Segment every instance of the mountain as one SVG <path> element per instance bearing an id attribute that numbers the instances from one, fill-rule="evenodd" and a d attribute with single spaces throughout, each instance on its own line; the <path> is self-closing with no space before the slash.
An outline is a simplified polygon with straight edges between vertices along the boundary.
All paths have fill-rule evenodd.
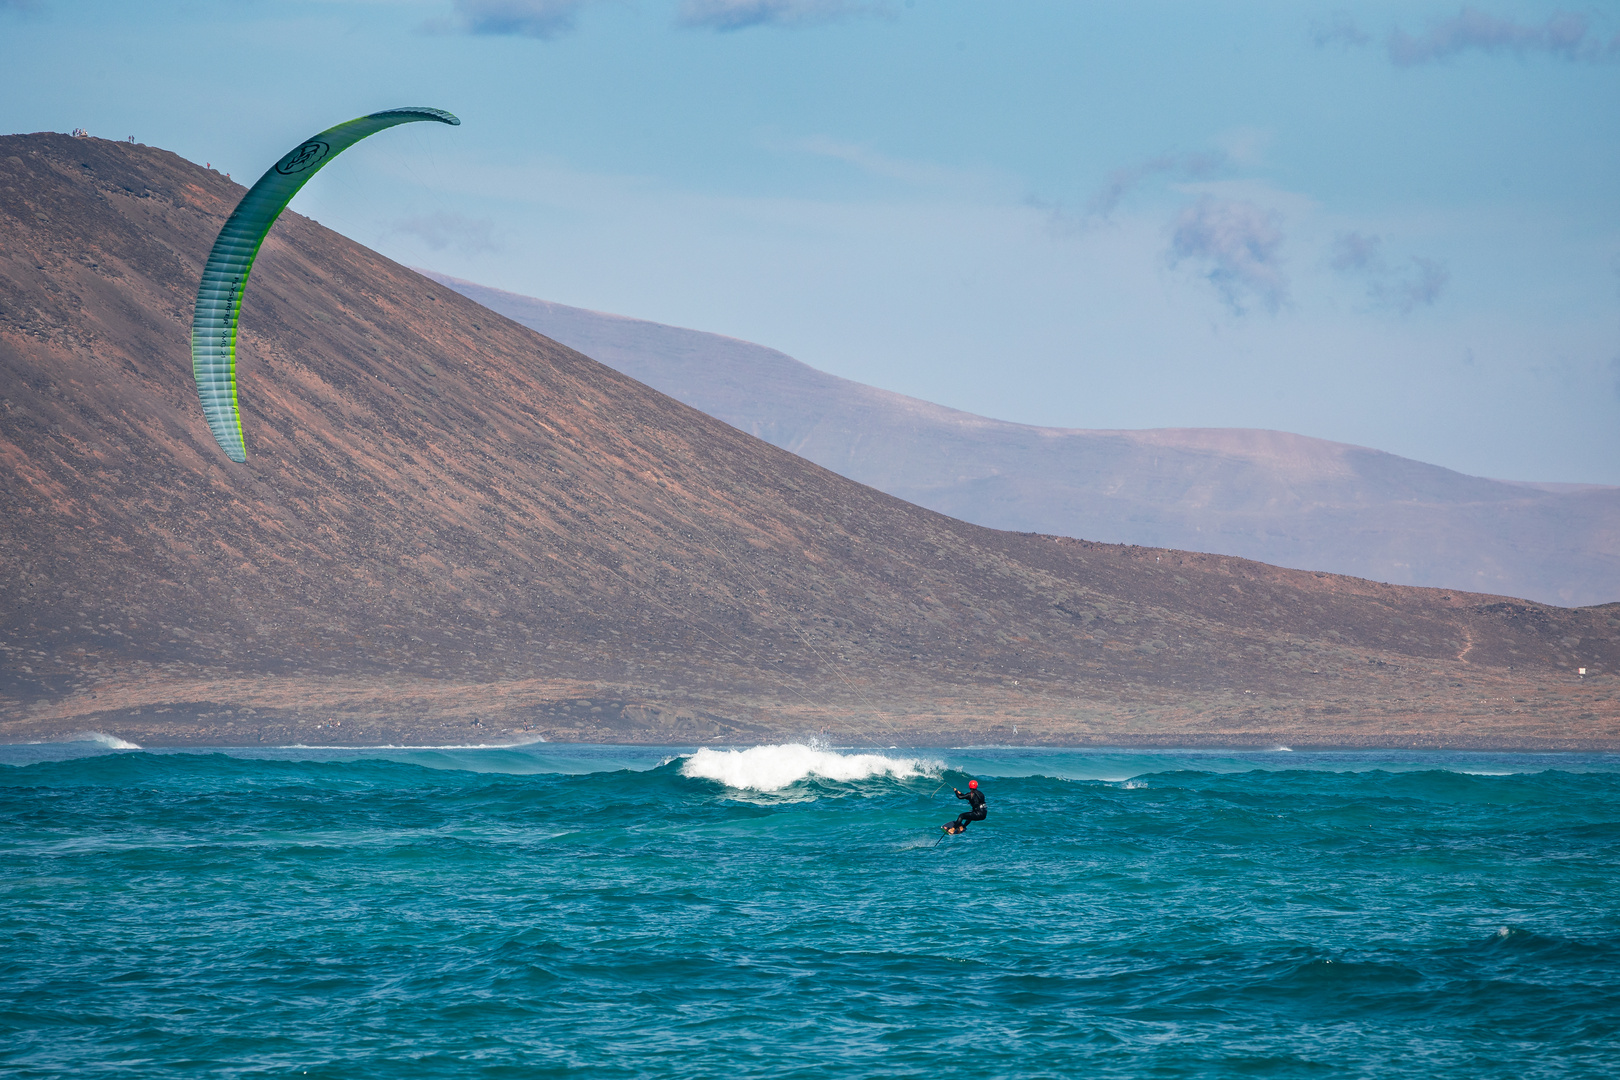
<path id="1" fill-rule="evenodd" d="M 825 374 L 771 349 L 726 337 L 555 304 L 424 271 L 467 297 L 722 420 L 844 475 L 930 509 L 989 527 L 1230 554 L 1301 569 L 1322 570 L 1390 582 L 1501 593 L 1561 604 L 1593 604 L 1620 599 L 1620 487 L 1522 484 L 1477 478 L 1379 451 L 1274 431 L 1235 429 L 1080 430 L 1034 427 L 980 417 Z"/>
<path id="2" fill-rule="evenodd" d="M 234 465 L 217 449 L 201 416 L 188 364 L 191 298 L 209 245 L 244 188 L 167 152 L 135 144 L 41 134 L 0 138 L 0 739 L 43 739 L 85 730 L 139 743 L 463 743 L 537 737 L 648 742 L 748 742 L 824 731 L 837 741 L 927 744 L 974 742 L 1581 746 L 1620 745 L 1620 605 L 1575 609 L 1284 569 L 1235 558 L 989 530 L 901 501 L 759 440 L 501 316 L 296 214 L 285 214 L 265 244 L 242 307 L 239 380 L 249 460 Z"/>

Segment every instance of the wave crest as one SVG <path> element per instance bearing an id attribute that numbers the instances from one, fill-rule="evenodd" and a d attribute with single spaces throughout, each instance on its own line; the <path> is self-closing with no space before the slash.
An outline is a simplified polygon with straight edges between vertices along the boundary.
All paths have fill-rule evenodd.
<path id="1" fill-rule="evenodd" d="M 100 732 L 81 732 L 67 737 L 64 741 L 69 743 L 78 742 L 87 742 L 94 743 L 111 750 L 134 750 L 143 749 L 138 744 L 125 740 L 116 736 Z"/>
<path id="2" fill-rule="evenodd" d="M 797 743 L 753 747 L 745 750 L 712 750 L 704 747 L 686 758 L 680 768 L 681 774 L 688 777 L 714 780 L 732 788 L 757 791 L 777 791 L 814 776 L 827 780 L 849 782 L 884 776 L 899 778 L 918 776 L 942 768 L 942 763 L 911 758 L 892 758 L 877 754 L 845 754 Z"/>

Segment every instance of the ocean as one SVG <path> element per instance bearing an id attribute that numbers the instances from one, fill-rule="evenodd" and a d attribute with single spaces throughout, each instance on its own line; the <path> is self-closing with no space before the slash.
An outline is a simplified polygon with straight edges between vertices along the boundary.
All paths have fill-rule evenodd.
<path id="1" fill-rule="evenodd" d="M 539 744 L 509 747 L 141 751 L 102 737 L 77 743 L 0 747 L 0 1070 L 7 1077 L 110 1076 L 861 1078 L 872 1077 L 1614 1077 L 1620 1070 L 1620 756 L 1595 754 L 843 748 L 794 744 L 740 749 Z M 970 778 L 982 781 L 990 813 L 959 837 L 941 834 Z"/>

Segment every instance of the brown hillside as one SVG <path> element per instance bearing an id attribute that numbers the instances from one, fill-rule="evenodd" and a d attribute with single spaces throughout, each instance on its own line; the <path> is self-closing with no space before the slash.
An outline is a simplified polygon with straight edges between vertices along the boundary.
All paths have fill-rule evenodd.
<path id="1" fill-rule="evenodd" d="M 240 382 L 250 460 L 234 466 L 216 449 L 197 406 L 188 360 L 189 309 L 203 257 L 242 188 L 160 149 L 45 134 L 0 138 L 0 738 L 23 739 L 95 729 L 143 742 L 488 741 L 516 732 L 609 740 L 755 740 L 824 729 L 843 738 L 918 743 L 989 741 L 1557 746 L 1620 745 L 1620 605 L 1571 610 L 1489 596 L 1391 586 L 1219 557 L 996 532 L 944 517 L 846 480 L 667 398 L 296 215 L 285 214 L 262 253 L 243 307 Z"/>
<path id="2" fill-rule="evenodd" d="M 1558 605 L 1591 605 L 1620 600 L 1620 486 L 1513 483 L 1480 478 L 1371 449 L 1282 432 L 1247 429 L 1086 430 L 1028 426 L 967 413 L 820 372 L 775 350 L 733 338 L 557 304 L 423 271 L 465 296 L 719 419 L 836 472 L 915 504 L 986 527 L 1227 554 L 1285 566 L 1406 584 L 1523 596 Z"/>

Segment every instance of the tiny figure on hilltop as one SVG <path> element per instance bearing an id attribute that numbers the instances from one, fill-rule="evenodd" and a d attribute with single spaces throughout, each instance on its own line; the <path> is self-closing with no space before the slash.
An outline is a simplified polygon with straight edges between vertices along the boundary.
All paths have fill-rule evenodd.
<path id="1" fill-rule="evenodd" d="M 978 780 L 969 780 L 969 791 L 965 793 L 953 788 L 957 799 L 966 799 L 969 803 L 969 809 L 960 814 L 954 822 L 945 824 L 941 827 L 947 834 L 954 835 L 963 832 L 971 821 L 983 821 L 987 816 L 985 796 L 979 789 Z"/>

